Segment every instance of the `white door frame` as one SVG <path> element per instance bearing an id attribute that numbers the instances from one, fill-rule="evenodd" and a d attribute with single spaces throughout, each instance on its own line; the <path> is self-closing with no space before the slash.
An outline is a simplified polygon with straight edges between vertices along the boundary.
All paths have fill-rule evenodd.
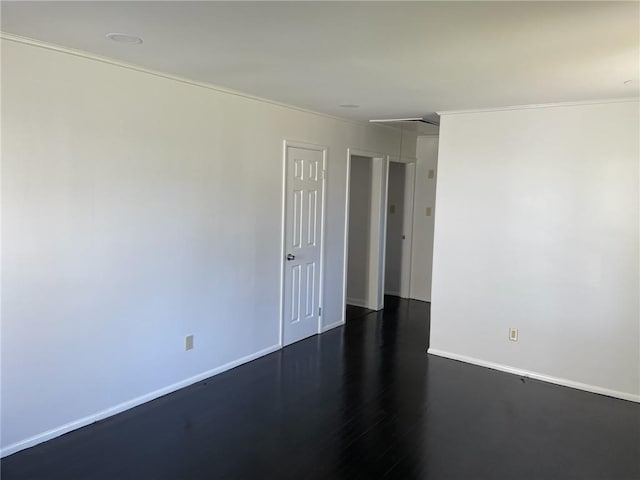
<path id="1" fill-rule="evenodd" d="M 406 237 L 403 245 L 402 254 L 402 273 L 400 291 L 399 293 L 401 298 L 410 298 L 411 286 L 411 275 L 413 248 L 413 229 L 415 206 L 416 165 L 418 159 L 406 157 L 388 156 L 388 162 L 401 163 L 405 165 L 405 178 L 403 231 Z"/>
<path id="2" fill-rule="evenodd" d="M 280 259 L 281 263 L 280 282 L 280 306 L 279 310 L 280 318 L 279 347 L 282 348 L 284 344 L 284 325 L 285 267 L 286 237 L 286 206 L 287 184 L 287 149 L 290 147 L 312 150 L 322 152 L 323 163 L 322 187 L 323 191 L 321 221 L 320 244 L 320 280 L 318 304 L 321 312 L 318 318 L 317 333 L 321 333 L 322 329 L 322 319 L 324 315 L 324 286 L 325 246 L 326 194 L 328 147 L 320 145 L 288 140 L 283 140 L 282 185 L 281 238 L 281 244 Z"/>
<path id="3" fill-rule="evenodd" d="M 367 291 L 367 308 L 378 310 L 382 309 L 384 305 L 384 263 L 386 243 L 386 220 L 388 169 L 388 157 L 382 153 L 365 151 L 352 148 L 347 148 L 347 164 L 345 198 L 345 213 L 343 281 L 343 301 L 342 324 L 346 321 L 348 267 L 349 220 L 351 168 L 351 159 L 353 155 L 370 158 L 372 162 L 372 208 L 370 236 L 372 241 L 369 259 L 369 283 Z"/>

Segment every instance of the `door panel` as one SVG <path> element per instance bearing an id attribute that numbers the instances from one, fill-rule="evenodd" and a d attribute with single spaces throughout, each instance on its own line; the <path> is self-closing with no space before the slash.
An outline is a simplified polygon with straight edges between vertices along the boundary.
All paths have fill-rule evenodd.
<path id="1" fill-rule="evenodd" d="M 285 241 L 285 255 L 283 313 L 283 344 L 287 345 L 317 333 L 319 329 L 320 305 L 322 217 L 324 186 L 323 176 L 324 166 L 324 151 L 289 146 L 286 150 Z"/>

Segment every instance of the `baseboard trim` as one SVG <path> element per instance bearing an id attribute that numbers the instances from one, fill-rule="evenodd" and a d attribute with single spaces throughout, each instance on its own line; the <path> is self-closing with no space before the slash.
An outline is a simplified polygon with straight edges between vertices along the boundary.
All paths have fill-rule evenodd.
<path id="1" fill-rule="evenodd" d="M 403 298 L 400 292 L 398 291 L 385 291 L 385 295 L 387 295 L 399 297 Z"/>
<path id="2" fill-rule="evenodd" d="M 346 304 L 359 307 L 366 308 L 370 308 L 368 304 L 365 300 L 360 299 L 356 299 L 348 297 L 347 296 L 346 303 Z"/>
<path id="3" fill-rule="evenodd" d="M 640 403 L 640 395 L 636 395 L 629 393 L 614 390 L 561 378 L 496 363 L 445 351 L 429 348 L 427 353 L 433 355 L 476 365 L 516 375 L 576 389 L 620 399 Z"/>
<path id="4" fill-rule="evenodd" d="M 5 457 L 67 433 L 130 409 L 158 398 L 241 365 L 281 349 L 281 344 L 276 344 L 249 355 L 245 356 L 223 365 L 154 391 L 74 421 L 35 435 L 10 445 L 0 450 L 0 458 Z"/>
<path id="5" fill-rule="evenodd" d="M 324 325 L 321 329 L 321 332 L 319 333 L 323 333 L 329 330 L 336 328 L 345 324 L 345 320 L 341 320 L 325 326 Z"/>

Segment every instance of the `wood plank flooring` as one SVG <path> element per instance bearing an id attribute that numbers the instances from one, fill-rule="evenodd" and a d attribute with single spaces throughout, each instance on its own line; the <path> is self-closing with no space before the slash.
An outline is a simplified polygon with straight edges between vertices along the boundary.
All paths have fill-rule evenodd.
<path id="1" fill-rule="evenodd" d="M 2 480 L 31 479 L 151 479 L 296 479 L 443 479 L 640 480 L 640 405 L 549 384 L 427 355 L 430 304 L 387 297 L 384 311 L 353 316 L 345 325 L 131 410 L 1 460 Z"/>

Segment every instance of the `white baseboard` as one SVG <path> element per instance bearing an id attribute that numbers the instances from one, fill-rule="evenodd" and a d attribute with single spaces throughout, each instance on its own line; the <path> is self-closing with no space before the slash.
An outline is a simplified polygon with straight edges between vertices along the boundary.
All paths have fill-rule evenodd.
<path id="1" fill-rule="evenodd" d="M 608 396 L 634 402 L 640 403 L 640 395 L 623 392 L 561 378 L 517 368 L 509 366 L 462 355 L 431 348 L 426 353 L 446 358 L 460 361 L 520 376 L 539 380 L 559 385 Z"/>
<path id="2" fill-rule="evenodd" d="M 400 292 L 391 291 L 387 291 L 384 295 L 395 296 L 403 299 L 407 299 L 420 301 L 430 303 L 430 300 L 429 300 L 425 298 L 420 298 L 416 296 L 411 296 L 410 294 L 404 295 Z"/>
<path id="3" fill-rule="evenodd" d="M 365 300 L 352 298 L 347 297 L 346 302 L 346 304 L 359 307 L 366 308 L 370 308 L 368 304 Z"/>
<path id="4" fill-rule="evenodd" d="M 74 421 L 65 424 L 35 435 L 7 446 L 0 451 L 0 457 L 4 457 L 67 433 L 73 430 L 83 427 L 140 405 L 193 384 L 251 361 L 280 349 L 281 345 L 277 344 L 210 370 L 201 373 L 181 381 L 146 394 Z"/>
<path id="5" fill-rule="evenodd" d="M 323 333 L 334 328 L 341 326 L 345 324 L 345 320 L 341 320 L 325 326 L 324 325 L 321 329 L 321 332 L 319 333 Z"/>

